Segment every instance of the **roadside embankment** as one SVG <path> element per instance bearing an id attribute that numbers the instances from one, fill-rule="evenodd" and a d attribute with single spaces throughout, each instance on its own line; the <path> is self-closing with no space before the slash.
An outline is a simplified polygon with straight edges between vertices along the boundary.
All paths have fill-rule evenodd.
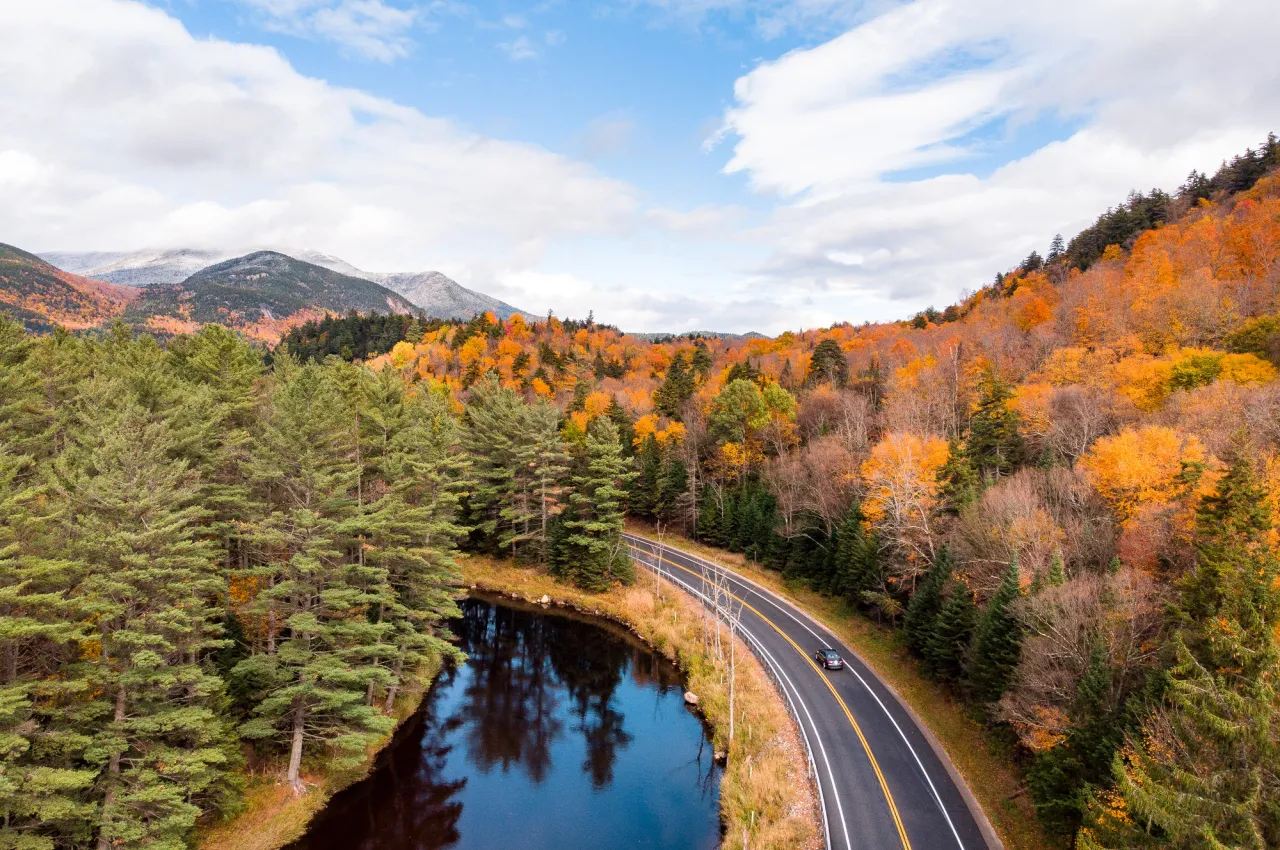
<path id="1" fill-rule="evenodd" d="M 739 640 L 735 649 L 733 740 L 729 741 L 729 666 L 707 645 L 710 625 L 697 602 L 671 585 L 643 575 L 635 586 L 615 588 L 603 593 L 590 593 L 559 583 L 543 571 L 479 557 L 460 559 L 465 582 L 472 587 L 511 596 L 528 602 L 559 605 L 620 622 L 651 647 L 674 661 L 686 675 L 686 688 L 698 697 L 697 707 L 710 726 L 715 750 L 728 754 L 721 783 L 721 818 L 725 828 L 723 847 L 747 850 L 806 850 L 820 847 L 822 831 L 815 790 L 808 774 L 808 760 L 798 730 L 775 688 L 754 656 Z"/>

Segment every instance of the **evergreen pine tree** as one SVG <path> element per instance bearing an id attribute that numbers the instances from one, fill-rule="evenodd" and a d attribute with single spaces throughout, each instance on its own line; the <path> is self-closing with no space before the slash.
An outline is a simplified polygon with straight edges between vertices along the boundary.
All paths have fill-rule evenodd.
<path id="1" fill-rule="evenodd" d="M 945 463 L 938 472 L 938 479 L 941 483 L 940 495 L 949 511 L 958 514 L 975 501 L 978 495 L 980 486 L 978 474 L 964 445 L 958 438 L 952 437 L 949 442 L 948 456 Z"/>
<path id="2" fill-rule="evenodd" d="M 981 382 L 978 406 L 973 415 L 966 450 L 971 460 L 981 473 L 990 478 L 997 478 L 1013 471 L 1023 461 L 1023 442 L 1018 429 L 1018 416 L 1009 403 L 1013 393 L 1009 383 L 1000 378 L 993 369 L 988 369 Z"/>
<path id="3" fill-rule="evenodd" d="M 368 549 L 364 588 L 381 599 L 374 621 L 389 624 L 393 633 L 384 644 L 369 646 L 365 663 L 382 665 L 390 672 L 382 709 L 389 713 L 404 682 L 411 681 L 430 656 L 453 655 L 453 649 L 440 636 L 443 619 L 459 613 L 451 595 L 460 578 L 451 554 L 465 530 L 456 524 L 457 507 L 468 464 L 456 451 L 461 434 L 445 398 L 431 392 L 406 396 L 404 382 L 390 370 L 381 372 L 375 385 L 382 391 L 369 394 L 374 403 L 366 420 L 386 429 L 386 443 L 363 455 L 373 466 L 367 493 L 368 503 L 356 525 Z M 374 695 L 369 687 L 366 702 Z M 393 592 L 385 592 L 384 581 Z M 370 677 L 367 687 L 377 682 Z"/>
<path id="4" fill-rule="evenodd" d="M 704 380 L 709 376 L 711 371 L 714 366 L 714 361 L 705 344 L 700 339 L 695 344 L 694 350 L 690 363 L 692 369 L 699 380 Z"/>
<path id="5" fill-rule="evenodd" d="M 688 399 L 692 397 L 695 387 L 694 375 L 683 352 L 678 352 L 672 359 L 663 382 L 654 395 L 655 408 L 672 419 L 680 419 L 681 408 Z"/>
<path id="6" fill-rule="evenodd" d="M 496 553 L 512 543 L 511 524 L 531 517 L 530 505 L 526 502 L 523 516 L 513 510 L 517 495 L 518 457 L 522 443 L 528 444 L 520 430 L 524 417 L 523 404 L 513 391 L 501 387 L 496 378 L 489 376 L 472 387 L 466 410 L 465 446 L 473 461 L 473 485 L 467 499 L 467 521 L 472 530 L 474 541 L 479 548 Z"/>
<path id="7" fill-rule="evenodd" d="M 605 415 L 609 417 L 618 428 L 619 436 L 619 441 L 625 456 L 632 457 L 635 453 L 635 441 L 636 437 L 633 420 L 628 412 L 620 403 L 617 398 L 613 396 Z"/>
<path id="8" fill-rule="evenodd" d="M 43 491 L 30 480 L 33 467 L 29 458 L 13 456 L 0 440 L 0 636 L 0 795 L 0 847 L 50 849 L 59 840 L 88 842 L 87 826 L 93 822 L 96 808 L 89 792 L 100 771 L 83 763 L 89 737 L 68 724 L 63 704 L 69 700 L 84 700 L 87 683 L 81 679 L 69 680 L 64 671 L 72 659 L 66 649 L 88 639 L 87 628 L 65 595 L 77 572 L 65 560 L 39 558 L 37 519 L 29 509 Z"/>
<path id="9" fill-rule="evenodd" d="M 1048 586 L 1058 587 L 1066 583 L 1066 575 L 1063 557 L 1060 549 L 1055 549 L 1051 557 L 1047 579 Z"/>
<path id="10" fill-rule="evenodd" d="M 843 350 L 835 339 L 824 339 L 815 348 L 811 356 L 809 368 L 805 381 L 810 386 L 825 382 L 837 387 L 843 387 L 848 383 L 849 367 Z"/>
<path id="11" fill-rule="evenodd" d="M 1023 630 L 1014 605 L 1021 595 L 1021 580 L 1016 556 L 1010 564 L 999 587 L 983 612 L 976 629 L 973 652 L 969 665 L 969 679 L 975 698 L 982 702 L 996 702 L 1004 692 L 1020 658 Z"/>
<path id="12" fill-rule="evenodd" d="M 955 583 L 950 590 L 935 622 L 934 630 L 930 636 L 924 650 L 926 665 L 940 681 L 959 683 L 964 676 L 977 615 L 977 610 L 970 592 L 962 583 Z"/>
<path id="13" fill-rule="evenodd" d="M 565 507 L 569 466 L 569 456 L 559 429 L 559 411 L 550 403 L 544 400 L 527 407 L 524 412 L 525 428 L 525 443 L 518 456 L 526 466 L 533 495 L 532 510 L 533 516 L 532 529 L 523 536 L 531 546 L 535 560 L 544 564 L 549 562 L 551 555 L 551 528 Z"/>
<path id="14" fill-rule="evenodd" d="M 617 428 L 609 418 L 597 417 L 588 430 L 582 467 L 574 477 L 572 493 L 569 498 L 573 514 L 563 522 L 565 537 L 560 572 L 582 587 L 602 590 L 618 580 L 628 583 L 634 579 L 634 569 L 622 540 L 625 488 L 633 474 L 619 447 Z"/>
<path id="15" fill-rule="evenodd" d="M 854 502 L 843 516 L 835 534 L 835 549 L 827 592 L 846 599 L 852 604 L 859 604 L 864 592 L 880 589 L 884 585 L 877 544 L 868 528 L 860 503 Z"/>
<path id="16" fill-rule="evenodd" d="M 923 579 L 917 586 L 909 601 L 903 621 L 903 630 L 907 646 L 918 656 L 924 655 L 937 624 L 937 620 L 944 604 L 944 591 L 953 569 L 949 547 L 943 546 Z"/>
<path id="17" fill-rule="evenodd" d="M 665 523 L 670 523 L 676 519 L 681 501 L 688 489 L 688 470 L 685 462 L 669 446 L 664 453 L 664 462 L 654 510 L 656 519 Z"/>
<path id="18" fill-rule="evenodd" d="M 655 517 L 663 473 L 663 453 L 655 437 L 651 433 L 645 439 L 635 459 L 637 473 L 634 479 L 629 503 L 630 511 L 633 515 L 651 519 Z"/>
<path id="19" fill-rule="evenodd" d="M 245 613 L 259 617 L 267 633 L 267 649 L 238 664 L 234 674 L 260 689 L 252 718 L 240 726 L 243 736 L 255 740 L 288 743 L 289 756 L 285 778 L 298 794 L 305 790 L 299 775 L 306 742 L 328 742 L 340 766 L 360 759 L 371 737 L 388 731 L 392 723 L 368 704 L 369 686 L 389 687 L 392 677 L 382 665 L 370 662 L 371 655 L 386 659 L 396 653 L 392 624 L 372 621 L 368 613 L 395 602 L 392 592 L 375 568 L 347 556 L 358 547 L 346 524 L 356 515 L 356 490 L 360 475 L 350 413 L 333 379 L 321 367 L 277 359 L 269 410 L 258 434 L 247 471 L 270 511 L 251 533 L 262 564 L 252 572 L 263 587 Z"/>
<path id="20" fill-rule="evenodd" d="M 710 488 L 705 488 L 700 499 L 696 527 L 696 533 L 697 539 L 710 545 L 717 546 L 723 545 L 723 515 Z"/>
<path id="21" fill-rule="evenodd" d="M 123 382 L 99 377 L 87 393 L 86 416 L 71 449 L 59 458 L 55 470 L 55 498 L 65 505 L 65 551 L 84 575 L 75 592 L 75 605 L 94 628 L 94 651 L 67 669 L 86 684 L 92 699 L 72 711 L 92 739 L 85 751 L 87 762 L 103 767 L 96 787 L 102 801 L 96 817 L 97 847 L 176 847 L 189 837 L 202 810 L 227 793 L 227 770 L 234 757 L 234 740 L 219 712 L 223 684 L 201 661 L 221 643 L 213 601 L 226 590 L 213 547 L 199 538 L 199 523 L 204 515 L 197 478 L 183 461 L 174 461 L 175 439 L 169 424 L 146 411 Z"/>

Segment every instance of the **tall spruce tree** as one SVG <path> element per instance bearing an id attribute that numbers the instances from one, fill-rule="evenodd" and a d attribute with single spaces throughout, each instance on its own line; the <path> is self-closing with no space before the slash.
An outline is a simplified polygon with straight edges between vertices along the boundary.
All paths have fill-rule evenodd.
<path id="1" fill-rule="evenodd" d="M 843 350 L 835 339 L 824 339 L 815 348 L 811 356 L 805 383 L 811 386 L 826 382 L 836 387 L 844 387 L 849 381 L 849 367 Z"/>
<path id="2" fill-rule="evenodd" d="M 969 665 L 969 681 L 975 698 L 983 702 L 996 702 L 1003 694 L 1020 659 L 1023 629 L 1014 605 L 1021 596 L 1021 579 L 1016 555 L 1011 562 L 1000 585 L 983 612 L 977 625 L 972 656 Z"/>
<path id="3" fill-rule="evenodd" d="M 569 498 L 570 509 L 563 523 L 565 533 L 558 567 L 560 573 L 581 586 L 592 589 L 602 589 L 619 580 L 628 583 L 634 579 L 634 569 L 622 540 L 625 489 L 633 473 L 621 450 L 616 426 L 607 417 L 597 417 L 589 427 L 580 467 L 573 479 L 573 491 Z"/>
<path id="4" fill-rule="evenodd" d="M 937 625 L 937 620 L 945 602 L 944 590 L 951 577 L 953 565 L 949 548 L 943 545 L 923 580 L 917 586 L 909 601 L 903 621 L 903 630 L 908 647 L 919 656 L 924 656 Z"/>
<path id="5" fill-rule="evenodd" d="M 45 491 L 31 480 L 34 466 L 27 457 L 14 456 L 0 440 L 0 636 L 0 785 L 0 847 L 36 850 L 52 850 L 56 841 L 88 843 L 96 809 L 91 789 L 100 771 L 83 763 L 89 737 L 68 723 L 64 703 L 85 700 L 88 683 L 80 678 L 69 680 L 64 671 L 73 658 L 67 649 L 87 640 L 89 626 L 81 621 L 66 595 L 78 571 L 64 560 L 40 557 L 39 518 L 30 510 Z"/>
<path id="6" fill-rule="evenodd" d="M 388 731 L 392 722 L 368 704 L 369 686 L 390 687 L 393 679 L 385 667 L 371 659 L 395 657 L 393 624 L 374 621 L 367 615 L 394 602 L 394 594 L 380 569 L 349 557 L 357 545 L 347 524 L 356 512 L 356 489 L 360 475 L 350 414 L 333 377 L 314 364 L 300 366 L 287 357 L 276 361 L 269 408 L 260 428 L 247 470 L 269 511 L 251 532 L 259 565 L 251 572 L 262 587 L 244 613 L 258 619 L 267 634 L 266 650 L 238 664 L 234 674 L 258 690 L 252 718 L 241 725 L 242 735 L 253 740 L 286 743 L 289 754 L 285 778 L 298 794 L 304 792 L 300 768 L 307 743 L 326 742 L 338 753 L 337 765 L 358 761 L 371 737 Z"/>
<path id="7" fill-rule="evenodd" d="M 96 631 L 88 649 L 67 671 L 86 682 L 92 698 L 77 705 L 71 713 L 90 735 L 85 761 L 101 767 L 96 786 L 102 802 L 95 819 L 97 848 L 104 850 L 117 846 L 169 848 L 184 846 L 203 810 L 226 793 L 226 773 L 234 753 L 234 738 L 220 712 L 223 684 L 202 662 L 221 642 L 213 602 L 226 590 L 214 547 L 200 538 L 199 482 L 185 462 L 172 459 L 177 445 L 169 423 L 148 412 L 126 384 L 115 378 L 98 378 L 86 393 L 83 419 L 71 448 L 58 459 L 54 474 L 53 496 L 64 505 L 65 551 L 83 576 L 75 589 L 75 604 Z"/>
<path id="8" fill-rule="evenodd" d="M 664 523 L 671 523 L 678 517 L 681 503 L 684 499 L 689 486 L 688 467 L 677 453 L 675 445 L 669 445 L 664 448 L 662 470 L 654 506 L 655 519 Z"/>
<path id="9" fill-rule="evenodd" d="M 517 539 L 532 561 L 547 564 L 551 555 L 551 535 L 554 523 L 565 507 L 569 461 L 568 451 L 560 432 L 560 413 L 549 401 L 540 400 L 520 411 L 523 423 L 520 443 L 516 452 L 519 473 L 516 477 L 517 492 L 528 495 L 520 497 L 520 509 L 511 515 L 520 517 L 523 524 Z"/>
<path id="10" fill-rule="evenodd" d="M 629 509 L 633 515 L 651 519 L 655 517 L 663 475 L 663 455 L 661 447 L 654 435 L 650 434 L 644 440 L 635 458 L 636 473 L 631 490 L 632 495 L 629 501 Z"/>
<path id="11" fill-rule="evenodd" d="M 1012 386 L 997 374 L 994 369 L 988 369 L 981 380 L 978 404 L 971 420 L 966 452 L 974 466 L 987 478 L 996 478 L 1008 474 L 1022 463 L 1024 448 L 1019 429 L 1018 415 L 1009 403 L 1013 394 Z"/>
<path id="12" fill-rule="evenodd" d="M 479 548 L 496 553 L 518 542 L 513 530 L 532 520 L 531 492 L 519 493 L 520 484 L 531 489 L 529 480 L 517 481 L 517 474 L 528 472 L 518 469 L 521 447 L 528 444 L 521 429 L 524 422 L 524 405 L 514 391 L 502 387 L 494 376 L 489 375 L 472 387 L 466 410 L 465 448 L 473 460 L 473 485 L 467 499 L 467 523 L 472 529 L 473 541 Z"/>
<path id="13" fill-rule="evenodd" d="M 662 384 L 655 392 L 654 401 L 658 411 L 674 419 L 680 419 L 682 405 L 691 398 L 695 389 L 695 376 L 684 353 L 679 351 L 672 359 Z"/>
<path id="14" fill-rule="evenodd" d="M 924 649 L 926 665 L 936 678 L 944 682 L 959 683 L 964 678 L 977 617 L 977 610 L 970 591 L 963 583 L 955 582 L 949 590 Z"/>
<path id="15" fill-rule="evenodd" d="M 880 590 L 885 582 L 879 548 L 859 503 L 855 501 L 845 513 L 837 527 L 833 566 L 827 592 L 844 598 L 854 605 L 861 604 L 864 593 Z"/>
<path id="16" fill-rule="evenodd" d="M 947 461 L 938 472 L 937 477 L 941 485 L 939 493 L 944 502 L 946 509 L 957 515 L 976 500 L 979 494 L 980 484 L 978 473 L 963 442 L 953 436 L 949 442 Z"/>
<path id="17" fill-rule="evenodd" d="M 433 391 L 411 393 L 397 374 L 386 368 L 372 380 L 363 382 L 363 392 L 356 399 L 364 408 L 368 448 L 359 454 L 367 468 L 361 512 L 346 528 L 359 532 L 366 591 L 381 598 L 377 609 L 369 613 L 374 622 L 388 624 L 392 633 L 385 643 L 396 647 L 390 655 L 378 655 L 376 643 L 364 662 L 385 667 L 390 675 L 382 696 L 383 711 L 390 712 L 405 682 L 413 681 L 428 658 L 454 654 L 442 637 L 442 620 L 459 614 L 452 595 L 460 580 L 452 554 L 464 531 L 456 522 L 459 499 L 469 464 L 457 451 L 461 433 L 445 399 Z M 366 704 L 372 704 L 380 680 L 370 677 L 366 685 Z"/>

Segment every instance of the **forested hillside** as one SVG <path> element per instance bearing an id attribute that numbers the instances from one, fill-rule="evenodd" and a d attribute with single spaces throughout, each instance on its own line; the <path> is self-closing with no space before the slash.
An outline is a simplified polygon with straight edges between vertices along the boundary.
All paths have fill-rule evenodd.
<path id="1" fill-rule="evenodd" d="M 461 327 L 441 327 L 375 361 L 461 397 L 492 394 L 495 380 L 535 405 L 550 399 L 566 414 L 560 437 L 574 441 L 599 421 L 612 421 L 635 456 L 629 511 L 754 558 L 893 625 L 927 670 L 1016 739 L 1031 796 L 1048 828 L 1087 847 L 1280 846 L 1280 708 L 1276 696 L 1280 583 L 1275 554 L 1280 524 L 1280 179 L 1275 138 L 1208 177 L 1194 174 L 1176 194 L 1135 195 L 1069 244 L 1060 238 L 962 303 L 894 324 L 836 327 L 758 340 L 678 339 L 650 343 L 592 324 L 479 319 Z M 492 411 L 515 441 L 511 450 L 538 501 L 512 503 L 510 540 L 514 553 L 543 558 L 558 532 L 544 518 L 559 509 L 556 450 L 520 436 L 527 406 Z"/>
<path id="2" fill-rule="evenodd" d="M 51 330 L 56 327 L 78 330 L 97 326 L 120 315 L 138 293 L 128 288 L 85 278 L 62 271 L 33 255 L 8 245 L 0 244 L 0 313 L 4 313 L 33 330 Z"/>

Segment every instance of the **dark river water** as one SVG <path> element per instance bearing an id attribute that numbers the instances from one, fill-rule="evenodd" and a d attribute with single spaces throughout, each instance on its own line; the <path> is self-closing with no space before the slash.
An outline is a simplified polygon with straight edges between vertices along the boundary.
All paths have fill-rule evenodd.
<path id="1" fill-rule="evenodd" d="M 404 725 L 370 777 L 336 796 L 291 850 L 606 850 L 610 848 L 668 848 L 672 850 L 709 850 L 719 844 L 718 802 L 719 774 L 701 722 L 685 707 L 679 671 L 621 631 L 577 617 L 471 598 L 462 604 L 463 618 L 452 625 L 469 662 L 443 670 L 415 716 Z"/>

